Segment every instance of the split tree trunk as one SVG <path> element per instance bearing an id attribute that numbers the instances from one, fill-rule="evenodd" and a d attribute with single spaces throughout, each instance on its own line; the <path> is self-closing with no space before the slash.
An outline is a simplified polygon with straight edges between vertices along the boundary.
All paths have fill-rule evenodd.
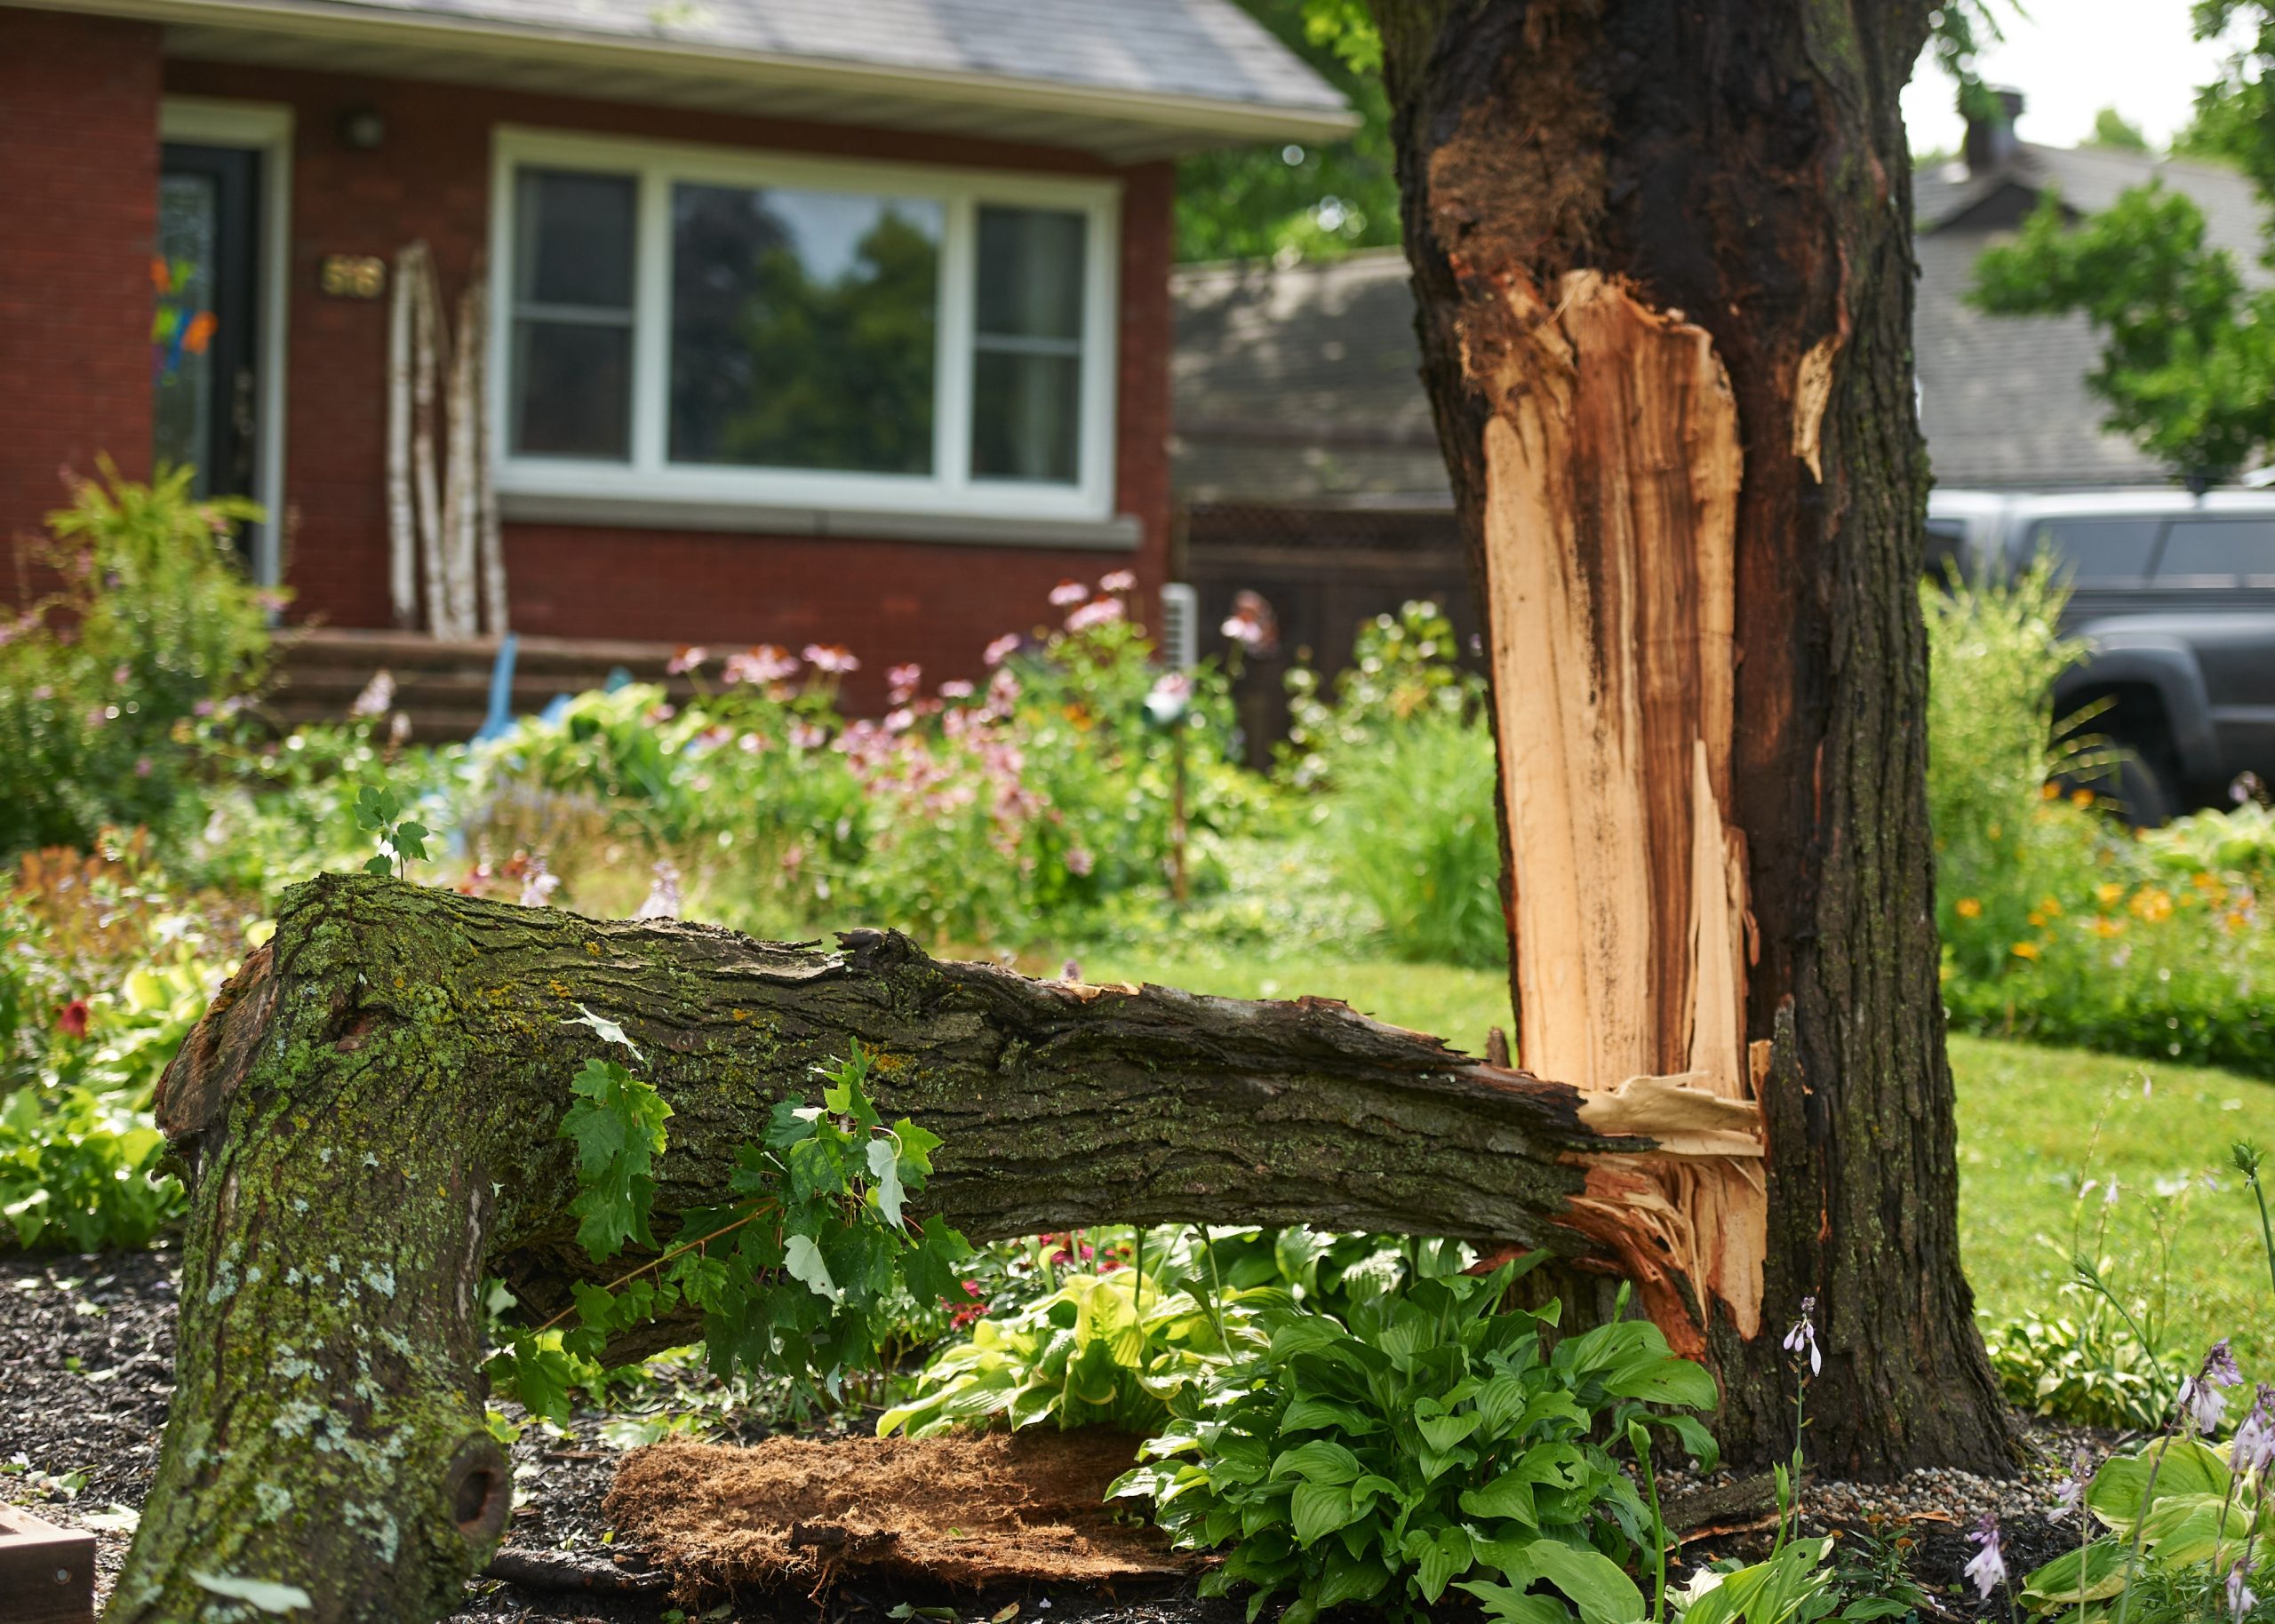
<path id="1" fill-rule="evenodd" d="M 1944 1054 L 1924 785 L 1925 641 L 1916 600 L 1926 471 L 1912 397 L 1909 162 L 1896 100 L 1928 27 L 1926 0 L 1377 0 L 1425 370 L 1490 633 L 1520 1058 L 1532 1070 L 1595 1089 L 1632 1074 L 1697 1070 L 1730 1099 L 1760 1098 L 1769 1133 L 1768 1165 L 1596 1162 L 1581 1204 L 1607 1200 L 1600 1232 L 1664 1324 L 1684 1318 L 1726 1387 L 1720 1435 L 1740 1459 L 1791 1451 L 1792 1387 L 1776 1344 L 1812 1294 L 1828 1359 L 1811 1403 L 1811 1460 L 1822 1469 L 1874 1474 L 1928 1462 L 2012 1470 L 2009 1424 L 1978 1340 L 1958 1257 L 1952 1092 Z"/>
<path id="2" fill-rule="evenodd" d="M 603 1276 L 573 1245 L 570 1147 L 555 1134 L 581 1059 L 600 1050 L 580 1007 L 623 1023 L 674 1111 L 656 1198 L 659 1217 L 726 1202 L 735 1147 L 760 1137 L 774 1101 L 815 1089 L 809 1068 L 860 1041 L 882 1055 L 872 1087 L 882 1110 L 913 1116 L 946 1140 L 923 1204 L 981 1239 L 1104 1222 L 1293 1222 L 1522 1242 L 1608 1268 L 1622 1262 L 1601 1240 L 1600 1164 L 1715 1166 L 1761 1154 L 1756 1108 L 1663 1078 L 1589 1092 L 1480 1063 L 1329 1002 L 1251 1003 L 1169 991 L 1034 982 L 989 966 L 935 963 L 898 935 L 860 932 L 827 954 L 667 920 L 610 925 L 365 878 L 327 877 L 288 893 L 272 943 L 251 957 L 165 1074 L 158 1116 L 193 1177 L 173 1401 L 159 1468 L 110 1616 L 118 1620 L 189 1620 L 215 1598 L 200 1578 L 291 1583 L 309 1593 L 317 1619 L 419 1620 L 447 1612 L 499 1541 L 511 1501 L 508 1463 L 483 1425 L 481 1278 L 501 1272 L 539 1313 L 566 1302 L 571 1281 Z"/>

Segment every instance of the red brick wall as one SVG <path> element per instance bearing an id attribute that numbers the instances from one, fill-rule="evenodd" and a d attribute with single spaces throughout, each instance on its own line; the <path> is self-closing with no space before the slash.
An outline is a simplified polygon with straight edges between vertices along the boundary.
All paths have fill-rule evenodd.
<path id="1" fill-rule="evenodd" d="M 0 8 L 0 602 L 15 602 L 28 585 L 16 556 L 35 550 L 43 516 L 65 499 L 64 470 L 92 475 L 97 452 L 108 452 L 129 475 L 147 474 L 152 437 L 151 259 L 156 236 L 161 76 L 159 30 L 152 24 Z"/>
<path id="2" fill-rule="evenodd" d="M 779 122 L 422 84 L 179 61 L 167 64 L 168 92 L 290 103 L 295 112 L 286 481 L 294 616 L 347 626 L 387 623 L 384 497 L 385 305 L 325 298 L 315 291 L 317 261 L 327 254 L 389 255 L 414 236 L 428 241 L 451 293 L 486 241 L 492 126 L 509 123 L 889 159 L 1095 173 L 1113 172 L 1082 155 L 955 138 Z M 843 641 L 865 659 L 852 698 L 873 704 L 887 664 L 915 658 L 935 677 L 977 673 L 980 649 L 1001 630 L 1033 625 L 1049 611 L 1042 597 L 1058 580 L 1130 567 L 1150 591 L 1160 584 L 1167 556 L 1171 166 L 1162 163 L 1125 171 L 1118 511 L 1138 515 L 1146 533 L 1136 554 L 513 523 L 506 534 L 514 625 L 522 632 L 740 644 Z M 378 151 L 347 151 L 333 136 L 340 111 L 362 104 L 379 109 L 387 131 Z"/>

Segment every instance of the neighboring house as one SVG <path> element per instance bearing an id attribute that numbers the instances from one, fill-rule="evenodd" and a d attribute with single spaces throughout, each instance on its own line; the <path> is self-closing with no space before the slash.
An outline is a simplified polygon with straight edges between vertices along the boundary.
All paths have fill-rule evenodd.
<path id="1" fill-rule="evenodd" d="M 1260 591 L 1277 611 L 1285 647 L 1302 645 L 1330 667 L 1346 657 L 1356 622 L 1421 595 L 1447 604 L 1465 638 L 1474 626 L 1445 472 L 1421 383 L 1406 264 L 1399 251 L 1375 251 L 1329 264 L 1198 266 L 1177 273 L 1174 478 L 1184 520 L 1180 571 L 1200 589 L 1201 626 L 1213 631 L 1235 590 Z M 2105 408 L 2085 386 L 2101 346 L 2083 317 L 2005 318 L 1979 314 L 1963 302 L 1979 254 L 2020 224 L 2049 188 L 2079 213 L 2107 208 L 2122 190 L 2157 179 L 2192 196 L 2206 213 L 2211 242 L 2232 249 L 2248 274 L 2257 274 L 2263 211 L 2247 180 L 2227 170 L 2118 151 L 2049 149 L 2015 139 L 2021 99 L 2008 93 L 2007 121 L 1970 131 L 1968 156 L 1915 174 L 1920 280 L 1914 331 L 1922 424 L 1937 481 L 1946 486 L 2041 490 L 2168 482 L 2169 474 L 2126 439 L 2100 426 Z M 1277 664 L 1259 664 L 1243 689 L 1252 726 L 1278 726 Z"/>
<path id="2" fill-rule="evenodd" d="M 1132 568 L 1148 601 L 1166 579 L 1171 512 L 1168 462 L 1172 161 L 1211 145 L 1330 139 L 1352 123 L 1338 96 L 1228 0 L 44 0 L 0 14 L 0 545 L 23 541 L 101 452 L 139 475 L 158 458 L 195 462 L 204 488 L 251 494 L 275 515 L 250 545 L 256 571 L 293 593 L 290 618 L 355 629 L 389 625 L 387 264 L 413 240 L 431 245 L 447 310 L 485 263 L 496 293 L 486 386 L 515 629 L 553 637 L 851 645 L 866 661 L 856 699 L 896 660 L 970 675 L 993 634 L 1037 621 L 1054 582 Z M 0 574 L 0 600 L 17 597 L 22 561 Z"/>

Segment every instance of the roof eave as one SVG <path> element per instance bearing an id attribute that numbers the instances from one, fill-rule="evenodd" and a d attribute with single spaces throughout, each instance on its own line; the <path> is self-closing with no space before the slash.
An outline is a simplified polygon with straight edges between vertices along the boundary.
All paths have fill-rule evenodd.
<path id="1" fill-rule="evenodd" d="M 659 75 L 715 81 L 731 76 L 756 87 L 786 80 L 842 93 L 850 109 L 864 100 L 885 96 L 950 107 L 987 105 L 1120 126 L 1149 126 L 1161 133 L 1148 157 L 1263 141 L 1329 141 L 1346 136 L 1361 121 L 1349 108 L 1273 105 L 943 69 L 919 68 L 745 50 L 706 41 L 614 35 L 427 12 L 393 12 L 323 0 L 8 0 L 30 8 L 100 14 L 160 23 L 222 28 L 347 43 L 439 44 L 499 60 L 637 67 Z"/>

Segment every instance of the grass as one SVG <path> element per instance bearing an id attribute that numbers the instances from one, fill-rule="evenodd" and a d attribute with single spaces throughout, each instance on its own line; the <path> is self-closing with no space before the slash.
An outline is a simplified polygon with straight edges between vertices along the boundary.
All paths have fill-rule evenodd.
<path id="1" fill-rule="evenodd" d="M 2145 1294 L 2153 1285 L 2159 1219 L 2172 1231 L 2168 1314 L 2172 1347 L 2191 1362 L 2216 1337 L 2228 1335 L 2247 1375 L 2275 1380 L 2275 1301 L 2250 1199 L 2227 1159 L 2230 1142 L 2246 1136 L 2275 1151 L 2275 1087 L 2239 1074 L 1955 1035 L 1951 1043 L 1960 1116 L 1962 1253 L 1980 1311 L 1994 1318 L 2062 1308 L 2059 1294 L 2079 1224 L 2088 1245 L 2104 1216 L 2110 1226 L 2102 1246 L 2123 1290 Z M 1335 996 L 1386 1022 L 1449 1036 L 1458 1047 L 1481 1053 L 1488 1027 L 1511 1023 L 1507 983 L 1500 973 L 1396 963 L 1122 952 L 1080 954 L 1084 978 L 1096 982 L 1148 980 L 1203 992 L 1243 997 Z M 2113 1207 L 2100 1205 L 2111 1177 L 2120 1192 Z"/>

